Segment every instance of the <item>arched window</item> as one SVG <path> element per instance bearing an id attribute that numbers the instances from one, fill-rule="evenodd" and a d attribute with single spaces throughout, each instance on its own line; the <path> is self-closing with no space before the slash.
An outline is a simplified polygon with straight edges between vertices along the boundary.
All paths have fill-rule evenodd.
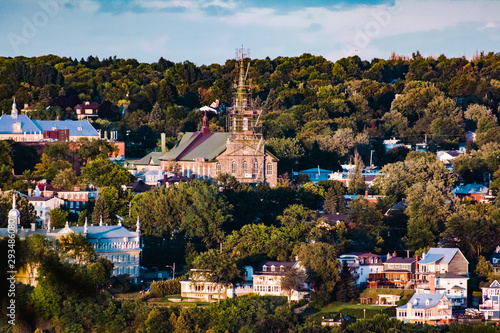
<path id="1" fill-rule="evenodd" d="M 217 174 L 221 173 L 221 165 L 222 164 L 218 163 L 216 165 L 216 172 Z"/>
<path id="2" fill-rule="evenodd" d="M 232 161 L 232 173 L 237 173 L 237 163 L 236 161 Z"/>
<path id="3" fill-rule="evenodd" d="M 252 172 L 257 173 L 258 171 L 258 162 L 255 158 L 254 163 L 253 169 L 254 171 Z"/>
<path id="4" fill-rule="evenodd" d="M 243 161 L 243 173 L 245 173 L 246 175 L 247 171 L 247 162 L 245 161 Z"/>
<path id="5" fill-rule="evenodd" d="M 267 175 L 272 175 L 273 173 L 272 167 L 272 163 L 270 162 L 267 163 L 266 171 Z"/>

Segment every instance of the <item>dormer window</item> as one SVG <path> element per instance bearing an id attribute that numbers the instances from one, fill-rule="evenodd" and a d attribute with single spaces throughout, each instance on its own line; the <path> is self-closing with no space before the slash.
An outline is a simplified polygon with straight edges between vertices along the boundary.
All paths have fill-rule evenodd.
<path id="1" fill-rule="evenodd" d="M 82 126 L 79 126 L 78 129 L 78 131 L 82 131 L 83 130 Z"/>
<path id="2" fill-rule="evenodd" d="M 15 122 L 13 125 L 14 132 L 21 132 L 21 122 Z"/>
<path id="3" fill-rule="evenodd" d="M 284 271 L 284 267 L 282 264 L 280 267 L 280 271 L 283 272 Z"/>
<path id="4" fill-rule="evenodd" d="M 426 299 L 426 304 L 427 306 L 430 305 L 430 299 Z"/>
<path id="5" fill-rule="evenodd" d="M 413 304 L 415 307 L 418 303 L 418 299 L 414 299 Z"/>
<path id="6" fill-rule="evenodd" d="M 271 267 L 271 271 L 274 272 L 275 271 L 275 267 L 273 264 Z"/>
<path id="7" fill-rule="evenodd" d="M 264 272 L 267 271 L 267 266 L 265 265 L 263 265 L 263 270 Z"/>

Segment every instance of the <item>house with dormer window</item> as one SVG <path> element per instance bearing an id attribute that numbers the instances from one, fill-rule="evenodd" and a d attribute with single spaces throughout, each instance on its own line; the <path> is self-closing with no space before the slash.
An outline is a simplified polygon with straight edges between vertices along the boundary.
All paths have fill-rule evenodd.
<path id="1" fill-rule="evenodd" d="M 418 261 L 416 273 L 416 284 L 415 289 L 419 292 L 426 292 L 442 294 L 446 295 L 450 302 L 457 307 L 467 307 L 468 261 L 458 248 L 431 248 L 428 252 L 422 254 L 422 259 Z"/>
<path id="2" fill-rule="evenodd" d="M 482 303 L 479 307 L 479 309 L 484 315 L 486 320 L 491 319 L 497 320 L 500 319 L 500 283 L 498 280 L 494 280 L 488 287 L 482 287 Z"/>
<path id="3" fill-rule="evenodd" d="M 342 254 L 338 259 L 340 262 L 342 268 L 345 262 L 351 271 L 351 273 L 356 280 L 357 287 L 366 285 L 370 273 L 378 273 L 382 272 L 384 267 L 381 256 L 375 254 L 359 252 L 352 252 L 354 253 Z"/>
<path id="4" fill-rule="evenodd" d="M 289 269 L 293 269 L 300 270 L 305 272 L 305 268 L 301 265 L 299 261 L 291 261 L 287 262 L 275 261 L 267 261 L 261 266 L 261 270 L 256 271 L 253 275 L 253 289 L 254 293 L 264 296 L 288 296 L 288 293 L 281 289 L 281 280 Z M 299 290 L 292 290 L 291 300 L 295 300 L 297 301 L 306 297 L 310 294 L 310 289 L 306 283 Z"/>
<path id="5" fill-rule="evenodd" d="M 415 293 L 407 304 L 396 308 L 396 314 L 398 319 L 406 323 L 414 323 L 434 325 L 437 324 L 444 324 L 449 323 L 452 316 L 452 304 L 445 295 L 438 294 Z"/>
<path id="6" fill-rule="evenodd" d="M 494 273 L 496 274 L 500 273 L 500 246 L 497 246 L 497 247 L 495 251 L 490 258 L 490 262 L 492 266 L 493 270 Z"/>

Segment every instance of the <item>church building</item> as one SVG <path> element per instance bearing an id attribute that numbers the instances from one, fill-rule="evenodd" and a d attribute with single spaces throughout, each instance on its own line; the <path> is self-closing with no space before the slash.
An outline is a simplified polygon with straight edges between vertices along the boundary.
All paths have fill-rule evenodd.
<path id="1" fill-rule="evenodd" d="M 206 112 L 204 117 L 201 131 L 185 133 L 181 139 L 171 150 L 160 157 L 161 165 L 163 171 L 173 172 L 191 178 L 202 178 L 215 179 L 219 173 L 227 173 L 233 175 L 239 182 L 252 184 L 265 183 L 271 186 L 277 186 L 277 167 L 278 159 L 265 149 L 265 142 L 262 136 L 260 120 L 261 111 L 256 108 L 251 97 L 251 83 L 246 77 L 244 60 L 247 52 L 242 48 L 238 54 L 240 72 L 234 104 L 228 111 L 228 132 L 220 133 L 212 133 L 209 128 Z"/>

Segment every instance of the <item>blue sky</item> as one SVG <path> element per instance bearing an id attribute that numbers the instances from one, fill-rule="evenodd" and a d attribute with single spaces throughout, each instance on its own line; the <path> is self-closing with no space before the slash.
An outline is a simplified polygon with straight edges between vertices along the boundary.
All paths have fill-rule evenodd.
<path id="1" fill-rule="evenodd" d="M 0 5 L 0 56 L 36 56 L 48 54 L 80 58 L 89 56 L 135 58 L 143 62 L 155 62 L 161 57 L 177 62 L 189 60 L 197 64 L 223 63 L 234 56 L 234 50 L 242 44 L 251 49 L 251 58 L 296 56 L 306 53 L 321 55 L 330 60 L 336 60 L 346 56 L 358 55 L 363 59 L 388 58 L 392 52 L 408 55 L 418 50 L 424 55 L 471 56 L 478 52 L 500 52 L 500 1 L 449 0 L 419 1 L 413 0 L 373 1 L 361 0 L 348 1 L 296 0 L 281 1 L 258 0 L 243 1 L 235 0 L 1 0 Z"/>

